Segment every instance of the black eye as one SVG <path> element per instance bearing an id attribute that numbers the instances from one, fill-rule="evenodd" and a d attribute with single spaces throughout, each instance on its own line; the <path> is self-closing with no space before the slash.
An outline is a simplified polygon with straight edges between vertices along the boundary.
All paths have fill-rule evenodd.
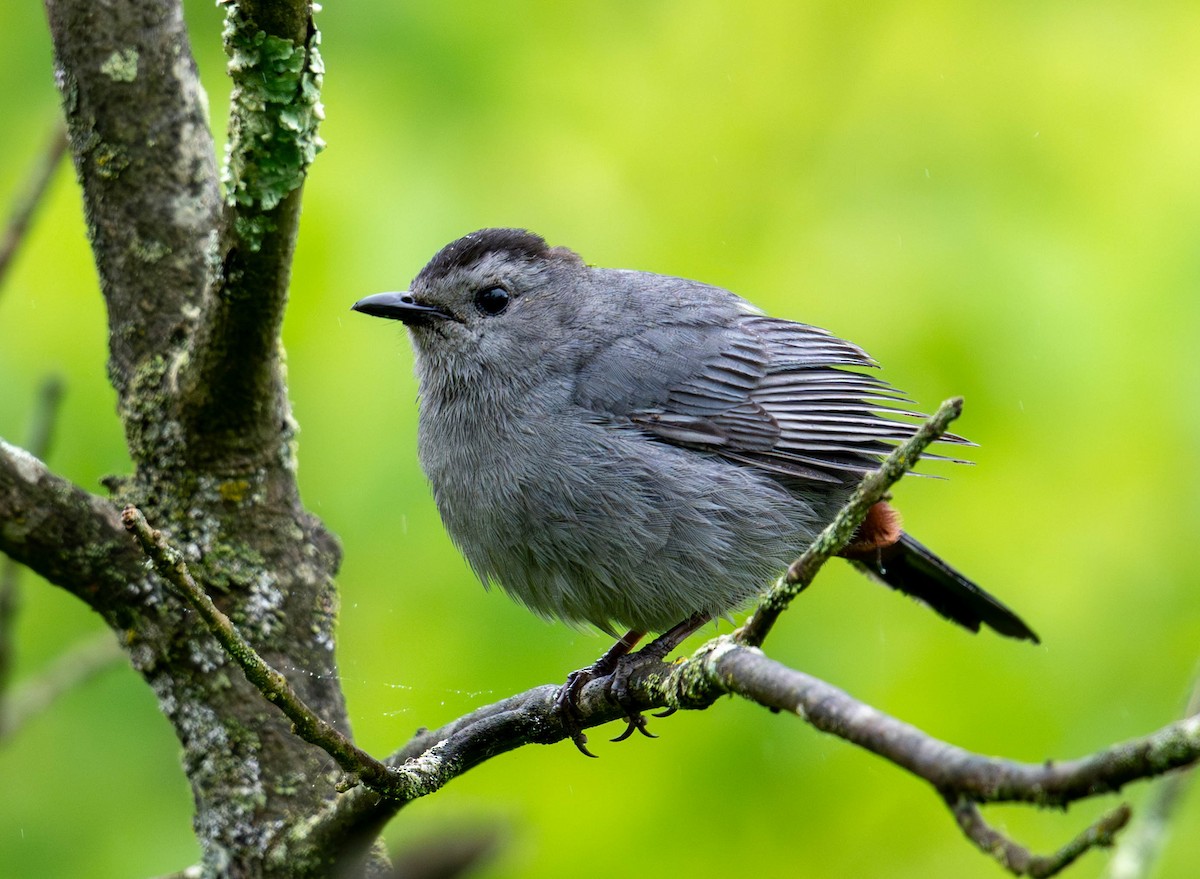
<path id="1" fill-rule="evenodd" d="M 510 294 L 500 286 L 484 288 L 476 293 L 474 301 L 475 307 L 483 314 L 487 316 L 495 316 L 503 312 L 508 306 L 510 299 Z"/>

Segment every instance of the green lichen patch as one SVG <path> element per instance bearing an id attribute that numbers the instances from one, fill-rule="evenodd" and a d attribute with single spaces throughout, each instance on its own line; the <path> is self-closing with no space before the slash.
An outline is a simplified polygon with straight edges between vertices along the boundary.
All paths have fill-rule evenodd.
<path id="1" fill-rule="evenodd" d="M 100 72 L 117 82 L 132 82 L 136 80 L 138 71 L 139 54 L 133 47 L 120 51 L 114 51 L 100 66 Z"/>
<path id="2" fill-rule="evenodd" d="M 222 177 L 227 203 L 242 210 L 236 228 L 251 249 L 258 249 L 264 237 L 273 227 L 271 223 L 253 218 L 252 213 L 270 211 L 288 195 L 302 185 L 308 167 L 324 145 L 316 132 L 323 117 L 320 92 L 324 70 L 318 48 L 320 35 L 315 29 L 303 44 L 267 34 L 251 25 L 236 2 L 227 5 L 224 35 L 229 74 L 233 82 L 229 138 Z"/>
<path id="3" fill-rule="evenodd" d="M 171 248 L 164 242 L 155 239 L 135 237 L 131 244 L 131 250 L 135 257 L 146 263 L 155 263 L 171 253 Z"/>
<path id="4" fill-rule="evenodd" d="M 107 180 L 116 180 L 124 170 L 130 166 L 131 161 L 122 148 L 106 143 L 99 143 L 91 154 L 92 164 L 98 176 Z"/>

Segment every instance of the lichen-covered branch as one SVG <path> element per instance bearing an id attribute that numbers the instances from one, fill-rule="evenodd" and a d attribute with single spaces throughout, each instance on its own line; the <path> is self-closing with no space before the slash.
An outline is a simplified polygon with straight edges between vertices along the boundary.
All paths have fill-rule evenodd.
<path id="1" fill-rule="evenodd" d="M 235 208 L 231 231 L 237 246 L 259 253 L 270 235 L 294 240 L 296 229 L 281 228 L 278 217 L 271 214 L 289 195 L 301 189 L 309 167 L 324 144 L 316 133 L 324 113 L 319 96 L 324 72 L 319 50 L 320 36 L 313 23 L 311 5 L 307 2 L 256 3 L 245 0 L 227 0 L 224 36 L 230 77 L 233 83 L 229 135 L 223 178 L 226 204 Z M 273 262 L 282 259 L 291 252 L 264 256 Z M 283 262 L 284 274 L 291 261 Z"/>
<path id="2" fill-rule="evenodd" d="M 122 514 L 122 525 L 137 538 L 159 574 L 200 616 L 206 627 L 217 639 L 228 656 L 236 662 L 251 683 L 292 722 L 294 731 L 304 740 L 321 748 L 335 758 L 344 770 L 357 774 L 368 784 L 387 785 L 389 769 L 353 744 L 347 736 L 328 723 L 305 704 L 283 675 L 269 665 L 245 639 L 229 619 L 196 583 L 179 551 L 169 545 L 160 531 L 151 528 L 142 513 L 134 507 L 127 507 Z"/>
<path id="3" fill-rule="evenodd" d="M 109 370 L 134 470 L 106 481 L 117 503 L 88 495 L 16 448 L 0 445 L 0 548 L 100 609 L 138 672 L 144 676 L 181 742 L 206 872 L 216 875 L 232 864 L 246 876 L 326 875 L 320 851 L 283 851 L 291 832 L 332 796 L 342 775 L 323 752 L 292 735 L 287 720 L 261 699 L 190 610 L 170 597 L 166 578 L 147 567 L 145 556 L 120 524 L 120 507 L 135 503 L 169 536 L 195 579 L 258 654 L 276 668 L 305 669 L 290 685 L 331 727 L 348 736 L 349 724 L 334 657 L 338 542 L 300 502 L 295 476 L 294 426 L 288 404 L 279 337 L 299 213 L 300 187 L 315 150 L 320 64 L 310 2 L 224 3 L 235 92 L 225 202 L 221 198 L 212 138 L 179 0 L 46 0 L 58 80 L 109 321 Z"/>
<path id="4" fill-rule="evenodd" d="M 291 264 L 298 228 L 302 187 L 309 167 L 323 145 L 316 132 L 323 113 L 319 97 L 323 71 L 318 38 L 309 2 L 250 3 L 226 1 L 225 43 L 233 85 L 227 154 L 223 175 L 225 194 L 217 258 L 194 349 L 183 375 L 185 421 L 194 437 L 192 462 L 204 467 L 258 466 L 289 445 L 292 424 L 280 370 L 279 336 L 287 298 Z"/>

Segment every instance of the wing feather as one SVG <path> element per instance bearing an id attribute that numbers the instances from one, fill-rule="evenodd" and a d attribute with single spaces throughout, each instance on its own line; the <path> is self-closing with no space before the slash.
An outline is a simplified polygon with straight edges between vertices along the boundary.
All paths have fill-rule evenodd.
<path id="1" fill-rule="evenodd" d="M 880 378 L 852 370 L 877 366 L 861 348 L 812 326 L 747 313 L 737 321 L 736 332 L 715 352 L 710 348 L 698 370 L 668 389 L 664 403 L 628 413 L 631 420 L 645 431 L 665 441 L 702 448 L 781 477 L 841 482 L 847 475 L 873 470 L 894 445 L 911 437 L 919 425 L 898 419 L 923 417 L 909 408 L 909 399 Z M 964 444 L 964 438 L 948 434 L 943 441 Z"/>

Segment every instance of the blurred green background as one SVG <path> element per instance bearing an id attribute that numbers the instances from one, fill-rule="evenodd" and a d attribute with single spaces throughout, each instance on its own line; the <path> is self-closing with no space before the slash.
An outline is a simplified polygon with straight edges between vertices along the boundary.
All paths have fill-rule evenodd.
<path id="1" fill-rule="evenodd" d="M 545 623 L 477 584 L 444 535 L 415 460 L 415 386 L 404 332 L 347 311 L 365 293 L 401 288 L 443 243 L 483 225 L 524 225 L 602 265 L 647 269 L 726 285 L 773 313 L 826 327 L 865 346 L 925 408 L 961 393 L 976 466 L 928 468 L 952 480 L 908 479 L 897 490 L 909 529 L 1022 613 L 1045 640 L 1041 648 L 961 631 L 840 566 L 831 566 L 771 638 L 770 653 L 964 748 L 1029 760 L 1071 757 L 1156 728 L 1179 715 L 1200 648 L 1196 523 L 1200 520 L 1200 365 L 1200 8 L 1193 3 L 731 3 L 691 2 L 331 3 L 322 13 L 327 147 L 309 178 L 285 334 L 306 501 L 344 541 L 339 657 L 359 742 L 380 755 L 430 726 L 526 687 L 559 680 L 607 647 L 606 639 Z M 653 723 L 661 738 L 610 745 L 594 733 L 599 760 L 584 760 L 568 745 L 526 749 L 480 767 L 393 821 L 388 840 L 399 848 L 438 833 L 497 827 L 504 842 L 483 876 L 739 875 L 1000 876 L 1000 869 L 966 844 L 935 794 L 900 771 L 796 721 L 735 701 Z M 121 665 L 66 696 L 0 750 L 0 873 L 6 876 L 137 877 L 168 873 L 195 861 L 190 800 L 171 731 L 139 677 Z M 105 372 L 105 324 L 72 173 L 64 164 L 0 298 L 0 437 L 21 442 L 41 376 L 56 371 L 69 383 L 52 465 L 87 489 L 128 466 Z M 22 190 L 58 114 L 49 43 L 39 4 L 9 2 L 0 13 L 0 205 Z M 77 601 L 27 576 L 19 625 L 18 678 L 24 681 L 100 625 Z M 1039 850 L 1055 848 L 1116 799 L 1056 814 L 992 808 L 990 818 Z M 216 127 L 223 127 L 226 100 L 219 9 L 200 1 L 187 8 Z M 1158 876 L 1191 877 L 1200 854 L 1200 798 L 1187 799 Z M 1108 856 L 1091 853 L 1069 875 L 1099 877 Z"/>

